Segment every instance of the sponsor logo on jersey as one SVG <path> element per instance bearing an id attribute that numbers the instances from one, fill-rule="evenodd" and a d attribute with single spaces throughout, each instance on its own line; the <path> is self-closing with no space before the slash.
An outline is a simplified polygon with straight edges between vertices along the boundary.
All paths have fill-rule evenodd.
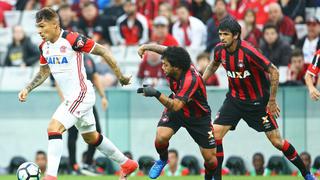
<path id="1" fill-rule="evenodd" d="M 50 57 L 46 57 L 46 59 L 49 65 L 50 64 L 67 64 L 68 62 L 67 58 L 63 56 L 64 57 L 52 56 L 48 56 Z"/>
<path id="2" fill-rule="evenodd" d="M 248 70 L 244 70 L 246 71 L 241 72 L 227 71 L 227 76 L 231 78 L 243 79 L 251 75 L 249 71 Z"/>

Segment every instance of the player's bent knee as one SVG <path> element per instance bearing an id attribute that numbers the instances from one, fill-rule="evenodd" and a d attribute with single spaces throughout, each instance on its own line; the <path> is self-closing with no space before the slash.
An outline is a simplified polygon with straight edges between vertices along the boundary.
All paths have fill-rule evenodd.
<path id="1" fill-rule="evenodd" d="M 82 134 L 82 136 L 85 142 L 88 144 L 94 145 L 97 141 L 98 137 L 99 139 L 100 134 L 96 131 L 92 132 Z"/>
<path id="2" fill-rule="evenodd" d="M 168 143 L 170 138 L 170 137 L 165 134 L 157 133 L 156 139 L 157 143 L 161 144 Z"/>
<path id="3" fill-rule="evenodd" d="M 271 142 L 273 146 L 280 150 L 282 149 L 283 144 L 282 140 L 277 138 L 273 138 L 272 140 L 271 138 Z"/>
<path id="4" fill-rule="evenodd" d="M 62 124 L 58 121 L 54 119 L 52 119 L 49 124 L 47 130 L 47 132 L 58 132 L 62 134 L 66 129 L 65 128 L 63 124 Z"/>

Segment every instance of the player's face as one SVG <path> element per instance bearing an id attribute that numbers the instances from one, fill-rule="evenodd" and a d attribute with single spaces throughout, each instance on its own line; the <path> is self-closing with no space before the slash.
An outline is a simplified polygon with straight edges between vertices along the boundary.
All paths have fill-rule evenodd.
<path id="1" fill-rule="evenodd" d="M 219 37 L 221 42 L 225 48 L 229 48 L 235 41 L 237 39 L 237 35 L 234 36 L 230 31 L 220 30 L 219 31 Z"/>
<path id="2" fill-rule="evenodd" d="M 169 60 L 163 59 L 162 62 L 162 68 L 166 76 L 173 77 L 175 70 L 176 69 L 172 66 L 171 65 L 168 61 Z"/>
<path id="3" fill-rule="evenodd" d="M 52 21 L 47 21 L 43 20 L 41 21 L 36 24 L 38 32 L 42 39 L 46 41 L 53 41 L 51 40 L 55 39 L 56 32 L 57 28 L 57 24 L 56 23 Z"/>

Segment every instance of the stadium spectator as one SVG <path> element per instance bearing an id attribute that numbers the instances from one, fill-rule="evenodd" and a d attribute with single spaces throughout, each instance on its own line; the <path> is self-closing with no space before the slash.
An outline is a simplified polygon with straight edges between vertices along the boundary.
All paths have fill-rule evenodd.
<path id="1" fill-rule="evenodd" d="M 169 32 L 169 22 L 167 18 L 163 16 L 159 16 L 155 18 L 153 22 L 153 29 L 152 34 L 151 41 L 166 46 L 178 46 L 178 42 L 177 41 Z"/>
<path id="2" fill-rule="evenodd" d="M 307 28 L 307 35 L 300 40 L 298 41 L 297 48 L 298 46 L 301 50 L 302 49 L 304 55 L 304 59 L 307 63 L 311 63 L 315 52 L 316 52 L 317 49 L 320 49 L 320 24 L 319 19 L 318 19 L 315 17 L 311 17 L 306 20 Z"/>
<path id="3" fill-rule="evenodd" d="M 73 19 L 75 15 L 72 10 L 70 5 L 66 3 L 60 6 L 57 12 L 59 16 L 60 20 L 60 22 L 62 29 L 70 31 L 77 31 L 77 22 L 73 20 Z"/>
<path id="4" fill-rule="evenodd" d="M 42 174 L 45 174 L 46 170 L 47 160 L 47 154 L 43 151 L 37 151 L 36 154 L 35 159 L 35 163 L 39 166 L 39 170 L 40 169 Z"/>
<path id="5" fill-rule="evenodd" d="M 90 37 L 95 41 L 98 42 L 102 44 L 111 44 L 111 41 L 109 32 L 108 28 L 110 25 L 109 21 L 103 16 L 100 16 L 96 4 L 93 2 L 88 2 L 83 4 L 83 6 L 81 10 L 81 15 L 82 15 L 79 20 L 78 27 L 80 32 L 84 34 L 85 36 Z"/>
<path id="6" fill-rule="evenodd" d="M 137 76 L 139 80 L 141 85 L 143 84 L 147 84 L 152 86 L 163 85 L 164 80 L 165 76 L 163 71 L 162 69 L 162 65 L 161 56 L 158 54 L 150 51 L 145 54 L 141 63 L 140 64 L 138 72 L 138 76 Z"/>
<path id="7" fill-rule="evenodd" d="M 129 1 L 124 4 L 124 8 L 125 14 L 121 16 L 117 19 L 117 25 L 119 29 L 118 35 L 118 39 L 121 45 L 137 45 L 145 43 L 149 40 L 149 31 L 148 22 L 145 16 L 144 16 L 138 12 L 137 13 L 137 8 L 135 4 Z"/>
<path id="8" fill-rule="evenodd" d="M 40 2 L 42 5 L 42 7 L 50 7 L 55 10 L 59 10 L 58 9 L 60 6 L 61 5 L 66 2 L 64 1 L 66 0 L 40 0 Z"/>
<path id="9" fill-rule="evenodd" d="M 159 0 L 136 0 L 136 2 L 137 12 L 138 12 L 143 15 L 151 22 L 154 18 L 158 16 L 159 4 Z"/>
<path id="10" fill-rule="evenodd" d="M 182 5 L 176 9 L 178 19 L 174 24 L 172 29 L 172 33 L 173 35 L 177 40 L 180 46 L 185 47 L 189 47 L 197 49 L 203 47 L 201 46 L 205 46 L 205 41 L 207 37 L 207 34 L 205 25 L 198 19 L 194 17 L 189 15 L 189 11 L 187 7 L 188 6 Z"/>
<path id="11" fill-rule="evenodd" d="M 284 15 L 290 17 L 296 24 L 303 23 L 305 19 L 305 0 L 279 0 L 279 3 L 281 7 L 282 11 Z"/>
<path id="12" fill-rule="evenodd" d="M 96 5 L 97 8 L 97 5 L 95 0 L 72 0 L 72 4 L 71 5 L 72 11 L 76 13 L 77 17 L 81 17 L 81 11 L 85 3 L 92 2 L 94 2 Z"/>
<path id="13" fill-rule="evenodd" d="M 210 58 L 209 54 L 204 52 L 199 54 L 196 59 L 197 63 L 197 68 L 200 74 L 202 75 L 204 72 L 206 68 L 209 64 L 210 62 Z M 219 86 L 219 81 L 217 76 L 214 72 L 205 82 L 205 84 L 208 86 Z"/>
<path id="14" fill-rule="evenodd" d="M 319 91 L 314 84 L 314 78 L 318 75 L 320 68 L 320 48 L 314 55 L 314 57 L 312 61 L 312 64 L 309 65 L 305 78 L 306 85 L 309 91 L 310 98 L 315 101 L 319 100 L 320 98 L 320 93 Z M 319 84 L 318 82 L 317 85 Z"/>
<path id="15" fill-rule="evenodd" d="M 283 39 L 289 43 L 289 44 L 293 44 L 296 43 L 297 37 L 295 26 L 295 25 L 292 19 L 290 19 L 290 17 L 284 15 L 279 4 L 277 3 L 271 3 L 269 6 L 269 18 L 268 23 L 270 23 L 276 26 L 281 37 Z"/>
<path id="16" fill-rule="evenodd" d="M 200 19 L 205 25 L 210 18 L 211 18 L 212 14 L 211 6 L 205 1 L 207 0 L 192 0 L 190 7 L 190 11 L 191 15 L 199 19 Z"/>
<path id="17" fill-rule="evenodd" d="M 4 63 L 5 66 L 18 66 L 22 67 L 27 66 L 31 66 L 36 63 L 39 59 L 39 55 L 40 55 L 39 51 L 36 45 L 31 42 L 30 38 L 26 36 L 22 26 L 18 25 L 12 27 L 13 39 L 12 43 L 9 44 L 7 48 L 7 52 Z"/>
<path id="18" fill-rule="evenodd" d="M 304 59 L 302 51 L 299 49 L 294 49 L 291 56 L 290 63 L 288 66 L 287 79 L 286 85 L 303 85 L 305 84 L 305 80 L 304 78 L 308 68 L 309 64 L 304 62 Z M 315 78 L 315 83 L 317 82 L 317 78 Z"/>
<path id="19" fill-rule="evenodd" d="M 250 9 L 249 9 L 245 12 L 244 17 L 244 19 L 242 29 L 242 33 L 241 35 L 242 39 L 247 41 L 257 48 L 259 47 L 260 40 L 262 36 L 262 34 L 260 30 L 256 27 L 256 16 L 254 11 Z"/>
<path id="20" fill-rule="evenodd" d="M 15 5 L 15 10 L 23 11 L 26 10 L 24 11 L 34 10 L 38 8 L 39 8 L 39 4 L 37 0 L 17 0 L 16 4 Z"/>
<path id="21" fill-rule="evenodd" d="M 289 44 L 285 41 L 280 38 L 279 33 L 277 30 L 276 26 L 272 24 L 266 24 L 264 28 L 263 29 L 263 39 L 260 46 L 261 49 L 263 54 L 277 67 L 282 66 L 288 66 L 291 54 L 291 48 Z"/>
<path id="22" fill-rule="evenodd" d="M 214 14 L 213 14 L 212 18 L 209 19 L 207 23 L 207 33 L 206 48 L 206 52 L 211 53 L 212 49 L 216 46 L 215 45 L 219 43 L 220 41 L 218 33 L 218 27 L 222 19 L 228 16 L 227 5 L 225 1 L 223 0 L 216 0 L 214 4 L 213 10 Z"/>
<path id="23" fill-rule="evenodd" d="M 162 2 L 159 6 L 159 16 L 163 16 L 167 18 L 169 21 L 169 32 L 172 33 L 172 27 L 175 22 L 176 22 L 177 18 L 174 14 L 173 11 L 173 7 L 167 2 Z"/>
<path id="24" fill-rule="evenodd" d="M 244 18 L 244 14 L 246 10 L 246 5 L 248 2 L 248 0 L 230 0 L 230 2 L 228 4 L 228 11 L 230 14 L 232 16 L 238 20 L 242 20 Z"/>
<path id="25" fill-rule="evenodd" d="M 179 162 L 179 156 L 177 150 L 173 149 L 169 149 L 168 152 L 168 167 L 167 165 L 164 169 L 164 175 L 167 176 L 185 176 L 189 174 L 189 170 L 181 165 Z"/>
<path id="26" fill-rule="evenodd" d="M 105 6 L 104 12 L 103 10 L 105 16 L 111 21 L 110 24 L 114 26 L 115 25 L 116 25 L 117 18 L 121 16 L 125 13 L 123 8 L 124 4 L 124 0 L 113 0 L 111 5 L 106 7 Z"/>
<path id="27" fill-rule="evenodd" d="M 101 81 L 102 84 L 104 88 L 108 88 L 113 86 L 117 86 L 118 81 L 115 75 L 106 62 L 100 58 L 95 60 L 97 61 L 96 64 L 97 65 L 96 68 L 98 74 L 99 74 Z M 108 48 L 107 45 L 106 48 Z"/>
<path id="28" fill-rule="evenodd" d="M 270 174 L 270 170 L 264 166 L 265 163 L 263 154 L 259 153 L 255 153 L 253 156 L 252 160 L 252 164 L 254 168 L 251 172 L 250 170 L 250 176 L 269 176 Z"/>
<path id="29" fill-rule="evenodd" d="M 268 9 L 269 11 L 270 5 L 271 3 L 275 3 L 278 1 L 276 0 L 248 0 L 246 3 L 246 9 L 250 9 L 254 10 L 254 11 L 256 15 L 256 23 L 259 28 L 261 27 L 262 28 L 264 24 L 266 24 L 269 18 L 269 14 Z"/>

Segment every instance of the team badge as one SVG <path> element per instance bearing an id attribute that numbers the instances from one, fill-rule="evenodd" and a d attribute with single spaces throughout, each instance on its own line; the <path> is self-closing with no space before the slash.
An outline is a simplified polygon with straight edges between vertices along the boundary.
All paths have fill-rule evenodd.
<path id="1" fill-rule="evenodd" d="M 61 53 L 65 53 L 66 51 L 67 46 L 66 48 L 66 46 L 62 46 L 61 45 L 60 50 Z"/>
<path id="2" fill-rule="evenodd" d="M 241 68 L 245 67 L 244 66 L 244 63 L 241 61 L 238 62 L 238 67 Z"/>

